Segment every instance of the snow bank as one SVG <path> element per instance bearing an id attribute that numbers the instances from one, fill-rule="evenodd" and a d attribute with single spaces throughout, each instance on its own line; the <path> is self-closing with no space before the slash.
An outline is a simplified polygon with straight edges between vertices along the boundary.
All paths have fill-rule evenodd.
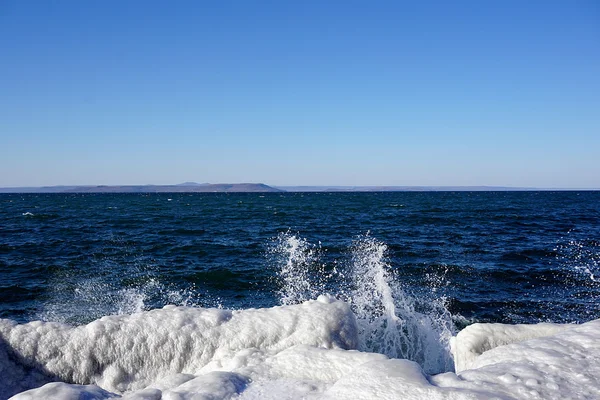
<path id="1" fill-rule="evenodd" d="M 463 367 L 458 374 L 450 372 L 427 376 L 417 363 L 353 349 L 357 344 L 356 320 L 347 304 L 322 296 L 318 301 L 309 301 L 299 305 L 256 310 L 233 311 L 171 307 L 128 316 L 106 317 L 85 326 L 74 328 L 59 324 L 37 322 L 21 325 L 5 320 L 0 320 L 0 379 L 3 398 L 27 388 L 21 384 L 21 377 L 31 387 L 56 379 L 70 383 L 51 383 L 16 395 L 13 399 L 102 399 L 116 397 L 132 400 L 147 399 L 235 399 L 246 400 L 269 399 L 366 399 L 456 400 L 471 399 L 600 399 L 600 319 L 580 325 L 523 325 L 479 324 L 462 331 L 453 340 L 458 362 Z"/>
<path id="2" fill-rule="evenodd" d="M 535 399 L 600 399 L 600 319 L 580 325 L 549 326 L 545 324 L 527 327 L 523 325 L 515 326 L 516 330 L 526 334 L 527 329 L 538 330 L 537 337 L 552 331 L 559 332 L 550 335 L 494 348 L 485 352 L 470 362 L 470 369 L 460 372 L 457 378 L 454 374 L 439 375 L 432 378 L 432 383 L 441 386 L 474 390 L 484 389 L 500 398 Z M 498 336 L 498 331 L 506 329 L 510 332 L 510 327 L 506 325 L 499 327 L 495 323 L 491 330 L 493 336 Z"/>
<path id="3" fill-rule="evenodd" d="M 83 399 L 88 400 L 98 400 L 119 397 L 115 394 L 106 391 L 95 385 L 83 385 L 69 384 L 61 382 L 52 382 L 54 383 L 49 383 L 40 388 L 21 393 L 13 398 L 17 398 L 21 400 L 50 399 L 73 400 L 79 400 Z"/>
<path id="4" fill-rule="evenodd" d="M 327 348 L 353 349 L 357 343 L 356 321 L 347 304 L 322 295 L 318 301 L 310 301 L 294 306 L 236 311 L 168 306 L 164 308 L 137 314 L 104 317 L 84 326 L 76 327 L 55 323 L 33 322 L 21 325 L 9 320 L 0 320 L 0 398 L 55 380 L 78 384 L 96 384 L 109 391 L 120 393 L 143 388 L 162 377 L 179 373 L 193 374 L 209 364 L 219 365 L 241 350 L 254 348 L 276 352 L 301 344 Z"/>
<path id="5" fill-rule="evenodd" d="M 455 371 L 458 372 L 470 368 L 476 358 L 485 352 L 496 347 L 545 336 L 549 336 L 569 327 L 568 325 L 545 323 L 530 325 L 521 324 L 519 325 L 495 324 L 487 324 L 477 323 L 467 327 L 458 333 L 451 341 L 451 346 L 455 364 Z"/>

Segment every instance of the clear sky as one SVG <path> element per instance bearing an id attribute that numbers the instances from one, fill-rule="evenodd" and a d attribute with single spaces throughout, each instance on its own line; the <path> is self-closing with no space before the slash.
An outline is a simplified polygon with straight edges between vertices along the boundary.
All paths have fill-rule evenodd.
<path id="1" fill-rule="evenodd" d="M 600 2 L 596 0 L 532 1 L 356 1 L 352 0 L 194 1 L 160 1 L 0 0 L 0 186 L 99 184 L 172 184 L 188 181 L 217 183 L 260 182 L 272 185 L 487 185 L 600 189 Z"/>

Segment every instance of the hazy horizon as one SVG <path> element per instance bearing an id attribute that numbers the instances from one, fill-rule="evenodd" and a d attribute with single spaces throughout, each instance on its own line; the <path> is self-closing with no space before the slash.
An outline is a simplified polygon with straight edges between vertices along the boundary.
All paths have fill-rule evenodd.
<path id="1" fill-rule="evenodd" d="M 547 187 L 498 186 L 486 185 L 379 185 L 274 185 L 263 182 L 199 182 L 187 181 L 187 182 L 164 184 L 130 184 L 114 185 L 108 184 L 94 185 L 90 184 L 84 185 L 63 185 L 25 186 L 0 186 L 0 190 L 15 189 L 35 189 L 68 188 L 90 188 L 105 187 L 109 188 L 130 187 L 139 188 L 148 186 L 151 187 L 181 187 L 239 185 L 265 185 L 272 188 L 295 191 L 309 190 L 314 189 L 325 190 L 329 189 L 334 190 L 338 189 L 343 190 L 378 189 L 376 188 L 405 190 L 418 189 L 449 189 L 466 190 L 470 189 L 487 190 L 544 190 L 575 190 L 596 191 L 600 190 L 600 187 L 592 188 Z"/>
<path id="2" fill-rule="evenodd" d="M 595 1 L 557 2 L 382 2 L 368 3 L 340 1 L 204 3 L 184 0 L 175 4 L 138 0 L 97 2 L 28 0 L 0 3 L 0 42 L 3 58 L 0 64 L 0 144 L 0 187 L 173 184 L 194 175 L 201 182 L 263 182 L 271 186 L 487 186 L 580 189 L 600 188 L 600 73 L 600 6 Z"/>

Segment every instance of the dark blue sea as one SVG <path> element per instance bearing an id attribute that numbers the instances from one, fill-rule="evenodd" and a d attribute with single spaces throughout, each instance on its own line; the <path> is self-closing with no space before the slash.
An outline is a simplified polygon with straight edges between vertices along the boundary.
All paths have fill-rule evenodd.
<path id="1" fill-rule="evenodd" d="M 0 317 L 25 322 L 36 320 L 57 321 L 77 325 L 108 315 L 160 308 L 167 304 L 238 309 L 265 307 L 300 302 L 324 292 L 351 301 L 351 293 L 356 293 L 356 267 L 379 263 L 402 296 L 420 300 L 415 307 L 433 300 L 443 303 L 458 328 L 473 322 L 533 323 L 542 321 L 563 322 L 583 322 L 600 316 L 600 192 L 400 192 L 362 193 L 42 194 L 0 194 Z M 376 286 L 365 286 L 366 290 L 378 291 Z"/>

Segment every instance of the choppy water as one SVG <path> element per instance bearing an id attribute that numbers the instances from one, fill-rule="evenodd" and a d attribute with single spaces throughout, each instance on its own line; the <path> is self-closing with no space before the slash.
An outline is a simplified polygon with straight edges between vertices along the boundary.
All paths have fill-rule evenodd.
<path id="1" fill-rule="evenodd" d="M 358 318 L 363 318 L 363 346 L 402 356 L 424 343 L 405 343 L 396 335 L 385 340 L 370 341 L 369 337 L 385 335 L 381 330 L 417 315 L 419 322 L 402 327 L 408 337 L 411 329 L 423 329 L 444 338 L 448 331 L 472 321 L 516 323 L 546 321 L 581 322 L 600 317 L 600 192 L 398 192 L 392 193 L 139 194 L 0 194 L 0 317 L 24 322 L 39 319 L 81 324 L 109 314 L 126 313 L 174 304 L 239 308 L 262 307 L 299 302 L 327 291 L 352 303 Z M 421 327 L 431 322 L 433 329 Z"/>

